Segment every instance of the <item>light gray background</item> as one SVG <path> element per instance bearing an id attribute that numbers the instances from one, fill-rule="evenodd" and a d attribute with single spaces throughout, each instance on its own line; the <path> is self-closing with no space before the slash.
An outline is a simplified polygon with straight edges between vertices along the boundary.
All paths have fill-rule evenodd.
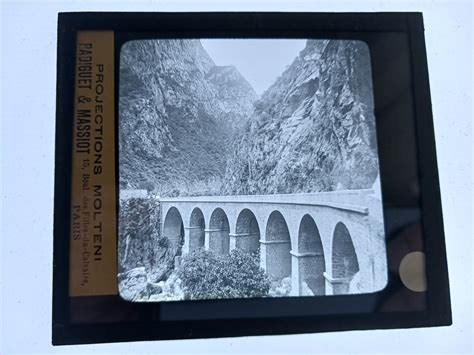
<path id="1" fill-rule="evenodd" d="M 0 354 L 31 353 L 94 353 L 98 354 L 143 353 L 299 353 L 472 353 L 472 238 L 472 149 L 472 5 L 470 1 L 319 1 L 283 0 L 261 1 L 252 0 L 230 1 L 162 1 L 101 2 L 71 1 L 1 2 L 1 89 L 0 94 L 1 196 L 1 271 Z M 449 266 L 454 323 L 452 327 L 403 330 L 359 331 L 319 334 L 154 342 L 58 347 L 51 347 L 51 302 L 55 92 L 56 56 L 56 12 L 61 11 L 84 11 L 88 10 L 129 11 L 229 11 L 233 10 L 292 11 L 424 11 L 431 88 Z"/>

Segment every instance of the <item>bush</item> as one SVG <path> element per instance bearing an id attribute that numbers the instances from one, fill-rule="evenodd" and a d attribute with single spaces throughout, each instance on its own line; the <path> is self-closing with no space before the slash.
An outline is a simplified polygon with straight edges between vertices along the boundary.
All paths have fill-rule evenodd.
<path id="1" fill-rule="evenodd" d="M 228 255 L 222 256 L 218 256 L 211 252 L 202 250 L 195 251 L 183 257 L 182 263 L 177 273 L 182 282 L 182 286 L 185 292 L 189 294 L 191 299 L 237 298 L 256 297 L 267 297 L 270 287 L 270 281 L 268 277 L 260 267 L 252 254 L 235 249 Z"/>
<path id="2" fill-rule="evenodd" d="M 144 267 L 153 281 L 157 281 L 168 274 L 174 265 L 174 258 L 178 250 L 171 247 L 169 239 L 159 234 L 160 216 L 159 212 L 160 208 L 159 203 L 156 199 L 150 198 L 132 198 L 120 201 L 118 237 L 118 250 L 119 272 L 123 272 L 138 267 Z"/>
<path id="3" fill-rule="evenodd" d="M 120 201 L 119 220 L 118 250 L 119 270 L 121 272 L 138 267 L 146 267 L 147 270 L 151 268 L 155 261 L 156 242 L 159 238 L 159 205 L 157 200 L 146 198 L 133 198 Z"/>

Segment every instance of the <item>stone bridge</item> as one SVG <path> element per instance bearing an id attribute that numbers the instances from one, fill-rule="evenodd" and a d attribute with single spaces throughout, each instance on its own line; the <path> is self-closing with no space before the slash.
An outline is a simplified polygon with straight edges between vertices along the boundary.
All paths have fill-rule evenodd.
<path id="1" fill-rule="evenodd" d="M 161 209 L 161 232 L 176 245 L 182 245 L 182 255 L 202 247 L 220 254 L 225 254 L 236 248 L 251 252 L 260 250 L 260 265 L 273 280 L 291 277 L 291 295 L 324 295 L 374 292 L 384 288 L 387 278 L 385 240 L 381 199 L 373 190 L 351 190 L 320 193 L 271 195 L 209 196 L 169 198 L 159 198 Z"/>

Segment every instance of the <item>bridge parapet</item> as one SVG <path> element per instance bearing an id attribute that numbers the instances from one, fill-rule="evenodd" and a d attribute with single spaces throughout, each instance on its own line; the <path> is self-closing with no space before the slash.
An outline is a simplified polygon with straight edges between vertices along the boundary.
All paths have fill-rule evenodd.
<path id="1" fill-rule="evenodd" d="M 343 190 L 339 191 L 297 194 L 282 194 L 260 195 L 246 195 L 224 196 L 197 196 L 185 197 L 163 198 L 158 198 L 159 201 L 163 203 L 221 203 L 246 204 L 286 204 L 295 205 L 322 206 L 351 211 L 366 214 L 368 213 L 368 200 L 374 195 L 374 191 L 369 188 L 364 190 Z"/>

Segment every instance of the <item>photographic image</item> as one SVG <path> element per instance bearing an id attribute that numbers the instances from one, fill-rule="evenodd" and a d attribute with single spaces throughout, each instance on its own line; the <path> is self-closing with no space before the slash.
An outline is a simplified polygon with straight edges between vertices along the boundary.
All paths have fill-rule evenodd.
<path id="1" fill-rule="evenodd" d="M 382 290 L 387 282 L 386 248 L 377 146 L 370 54 L 366 42 L 351 40 L 296 39 L 204 39 L 141 39 L 125 42 L 120 49 L 118 126 L 119 217 L 118 224 L 118 287 L 120 296 L 128 301 L 149 302 L 264 297 L 308 297 L 372 293 Z"/>

